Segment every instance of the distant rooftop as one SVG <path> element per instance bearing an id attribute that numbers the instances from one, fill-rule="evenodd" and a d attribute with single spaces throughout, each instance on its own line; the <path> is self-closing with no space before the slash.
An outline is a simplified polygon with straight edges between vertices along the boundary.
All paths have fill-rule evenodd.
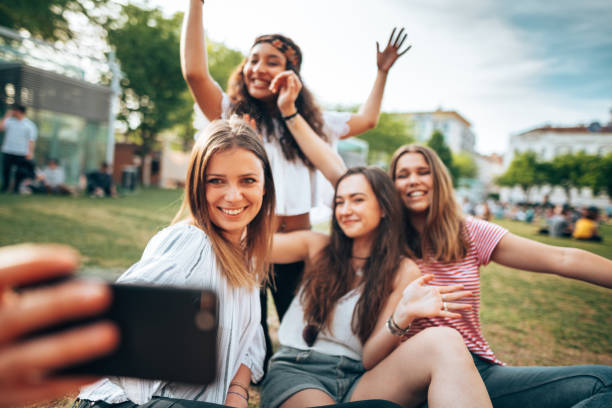
<path id="1" fill-rule="evenodd" d="M 539 133 L 543 132 L 564 133 L 582 133 L 586 134 L 597 133 L 612 133 L 612 123 L 608 123 L 607 125 L 602 125 L 598 122 L 594 122 L 589 125 L 582 125 L 567 127 L 562 127 L 547 125 L 540 127 L 535 128 L 518 134 L 521 135 L 537 132 Z"/>
<path id="2" fill-rule="evenodd" d="M 454 110 L 446 111 L 440 108 L 436 109 L 438 110 L 432 111 L 416 112 L 412 112 L 398 113 L 399 115 L 408 116 L 428 115 L 432 115 L 436 118 L 442 119 L 442 118 L 446 119 L 453 118 L 458 120 L 464 123 L 468 127 L 472 126 L 470 122 L 460 114 Z"/>

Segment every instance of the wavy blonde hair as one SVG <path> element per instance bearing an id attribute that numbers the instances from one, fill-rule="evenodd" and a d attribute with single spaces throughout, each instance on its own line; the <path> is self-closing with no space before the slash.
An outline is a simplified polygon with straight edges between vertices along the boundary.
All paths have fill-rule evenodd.
<path id="1" fill-rule="evenodd" d="M 186 177 L 184 198 L 181 207 L 172 222 L 173 224 L 183 219 L 187 219 L 206 233 L 210 240 L 219 266 L 231 286 L 253 288 L 258 286 L 268 279 L 269 266 L 267 261 L 271 247 L 273 232 L 272 228 L 275 206 L 275 192 L 271 168 L 263 146 L 255 132 L 246 122 L 237 118 L 226 120 L 217 120 L 211 123 L 198 139 L 193 147 Z M 253 220 L 248 224 L 246 233 L 240 245 L 236 245 L 225 238 L 221 229 L 211 221 L 206 200 L 206 173 L 209 162 L 216 153 L 227 151 L 234 148 L 241 148 L 253 153 L 261 162 L 264 175 L 264 194 L 261 208 Z"/>
<path id="2" fill-rule="evenodd" d="M 421 237 L 410 222 L 410 214 L 404 205 L 406 227 L 405 232 L 410 249 L 420 258 L 427 260 L 450 262 L 461 260 L 467 255 L 469 243 L 466 238 L 463 223 L 463 216 L 460 208 L 455 198 L 452 180 L 448 170 L 435 151 L 425 146 L 413 144 L 399 147 L 393 155 L 390 167 L 390 176 L 395 183 L 398 161 L 403 155 L 409 153 L 417 153 L 422 155 L 429 166 L 433 179 L 433 191 L 431 203 L 426 219 L 426 224 Z"/>

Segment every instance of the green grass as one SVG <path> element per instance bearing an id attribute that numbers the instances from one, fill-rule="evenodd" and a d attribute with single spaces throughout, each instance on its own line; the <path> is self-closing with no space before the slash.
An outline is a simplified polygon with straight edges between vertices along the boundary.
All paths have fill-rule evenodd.
<path id="1" fill-rule="evenodd" d="M 500 359 L 514 365 L 562 365 L 595 363 L 612 365 L 612 291 L 585 283 L 548 275 L 519 271 L 493 264 L 482 269 L 482 320 L 485 336 Z M 178 190 L 145 189 L 118 199 L 99 199 L 63 197 L 0 195 L 0 245 L 28 242 L 58 242 L 75 246 L 83 255 L 84 273 L 93 273 L 113 277 L 138 260 L 148 240 L 160 229 L 169 224 L 179 207 L 182 193 Z M 537 225 L 503 220 L 497 222 L 516 234 L 552 245 L 579 247 L 612 260 L 612 225 L 602 226 L 603 243 L 592 243 L 537 235 Z M 53 402 L 39 407 L 65 406 L 64 402 Z M 269 319 L 275 328 L 278 324 L 272 309 Z M 326 231 L 327 225 L 318 225 L 317 230 Z"/>

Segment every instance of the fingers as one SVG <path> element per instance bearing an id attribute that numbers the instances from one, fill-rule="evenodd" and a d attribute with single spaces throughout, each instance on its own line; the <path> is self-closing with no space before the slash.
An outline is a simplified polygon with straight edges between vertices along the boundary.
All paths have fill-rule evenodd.
<path id="1" fill-rule="evenodd" d="M 410 50 L 412 46 L 413 45 L 411 45 L 407 47 L 406 50 L 403 51 L 398 54 L 398 57 L 400 57 Z"/>
<path id="2" fill-rule="evenodd" d="M 0 354 L 0 384 L 26 382 L 41 378 L 49 371 L 106 354 L 112 351 L 118 343 L 119 337 L 119 332 L 113 324 L 105 322 L 75 329 L 58 334 L 39 338 L 3 348 Z"/>
<path id="3" fill-rule="evenodd" d="M 67 246 L 61 245 L 47 245 L 21 244 L 23 245 L 9 246 L 0 248 L 0 289 L 7 287 L 24 284 L 70 274 L 79 265 L 79 255 L 75 250 Z"/>
<path id="4" fill-rule="evenodd" d="M 377 54 L 380 54 L 380 48 L 379 43 L 377 40 L 376 45 Z"/>
<path id="5" fill-rule="evenodd" d="M 395 48 L 399 48 L 400 45 L 398 45 L 400 42 L 400 38 L 402 38 L 402 34 L 403 34 L 405 29 L 402 27 L 397 36 L 394 42 L 393 47 Z M 407 34 L 405 34 L 401 42 L 403 42 L 407 36 Z"/>
<path id="6" fill-rule="evenodd" d="M 294 72 L 290 70 L 288 70 L 280 73 L 275 76 L 271 82 L 269 88 L 271 92 L 277 93 L 280 88 L 286 83 L 288 77 L 289 77 L 293 74 L 294 76 Z"/>
<path id="7" fill-rule="evenodd" d="M 472 292 L 468 291 L 459 291 L 461 292 L 448 293 L 444 294 L 441 296 L 442 300 L 447 302 L 449 301 L 453 301 L 461 299 L 467 297 L 472 296 Z"/>
<path id="8" fill-rule="evenodd" d="M 52 325 L 61 321 L 98 314 L 107 308 L 111 304 L 112 295 L 108 286 L 104 283 L 80 281 L 74 281 L 47 288 L 29 291 L 21 295 L 18 295 L 18 299 L 0 310 L 0 345 L 12 340 L 30 331 Z"/>
<path id="9" fill-rule="evenodd" d="M 394 37 L 394 35 L 396 31 L 396 27 L 394 27 L 388 41 L 387 46 L 388 47 L 390 47 Z"/>
<path id="10" fill-rule="evenodd" d="M 80 377 L 78 378 L 65 378 L 46 380 L 41 383 L 27 384 L 12 384 L 7 387 L 0 385 L 0 408 L 6 408 L 30 404 L 41 401 L 48 400 L 55 397 L 69 394 L 78 390 L 79 388 L 95 381 L 98 377 Z"/>
<path id="11" fill-rule="evenodd" d="M 440 293 L 447 293 L 452 292 L 463 289 L 464 287 L 464 285 L 462 284 L 458 284 L 456 285 L 441 286 L 437 286 L 439 289 Z"/>

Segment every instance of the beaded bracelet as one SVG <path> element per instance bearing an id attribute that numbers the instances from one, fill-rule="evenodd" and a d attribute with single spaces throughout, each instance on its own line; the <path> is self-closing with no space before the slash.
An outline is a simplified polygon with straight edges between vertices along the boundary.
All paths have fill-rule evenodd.
<path id="1" fill-rule="evenodd" d="M 401 337 L 406 335 L 410 329 L 412 323 L 411 323 L 404 329 L 400 328 L 393 318 L 393 313 L 389 318 L 386 323 L 386 325 L 390 332 L 395 336 Z"/>

